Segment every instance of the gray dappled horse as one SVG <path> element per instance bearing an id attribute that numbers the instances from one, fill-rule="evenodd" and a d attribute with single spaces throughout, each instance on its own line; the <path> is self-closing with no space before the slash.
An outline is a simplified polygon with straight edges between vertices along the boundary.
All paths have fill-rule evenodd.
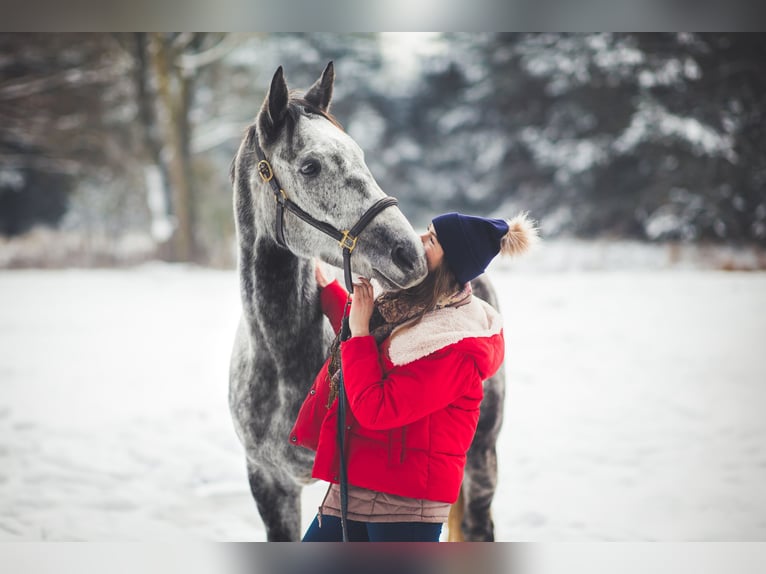
<path id="1" fill-rule="evenodd" d="M 341 248 L 338 242 L 289 210 L 278 216 L 276 200 L 280 195 L 299 205 L 301 211 L 340 230 L 350 230 L 371 205 L 386 197 L 367 168 L 361 150 L 328 113 L 334 83 L 334 68 L 330 62 L 320 78 L 301 98 L 289 92 L 281 67 L 274 74 L 269 91 L 254 124 L 249 127 L 233 162 L 231 173 L 238 244 L 238 268 L 243 309 L 231 356 L 229 402 L 236 431 L 245 449 L 250 487 L 270 540 L 300 540 L 301 532 L 300 492 L 309 481 L 314 452 L 289 444 L 288 435 L 305 395 L 325 359 L 334 333 L 321 312 L 314 272 L 314 256 L 341 268 Z M 427 272 L 423 247 L 419 238 L 397 207 L 380 210 L 359 236 L 353 251 L 353 272 L 376 279 L 384 289 L 404 289 L 422 280 Z M 487 382 L 474 457 L 469 453 L 464 491 L 467 500 L 463 527 L 467 539 L 492 539 L 492 526 L 489 510 L 496 479 L 494 447 L 501 420 L 504 377 L 500 374 L 495 382 Z M 260 154 L 266 157 L 283 190 L 275 194 L 263 172 Z M 477 292 L 495 304 L 494 298 L 477 287 Z"/>

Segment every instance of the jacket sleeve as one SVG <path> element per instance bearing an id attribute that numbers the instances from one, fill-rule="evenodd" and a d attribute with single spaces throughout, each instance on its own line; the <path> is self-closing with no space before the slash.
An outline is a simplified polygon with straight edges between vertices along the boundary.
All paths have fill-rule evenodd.
<path id="1" fill-rule="evenodd" d="M 340 331 L 345 305 L 348 295 L 347 291 L 343 288 L 337 280 L 335 280 L 326 286 L 320 293 L 320 300 L 323 313 L 328 317 L 336 334 Z"/>
<path id="2" fill-rule="evenodd" d="M 298 415 L 289 436 L 291 444 L 302 446 L 316 451 L 317 449 L 323 421 L 328 412 L 327 405 L 330 389 L 328 374 L 329 358 L 322 367 L 300 408 Z"/>
<path id="3" fill-rule="evenodd" d="M 471 383 L 479 379 L 477 368 L 470 358 L 448 347 L 406 365 L 394 368 L 384 378 L 379 359 L 377 344 L 372 336 L 352 338 L 342 344 L 341 350 L 344 384 L 352 413 L 361 425 L 372 430 L 383 430 L 403 426 L 447 406 L 465 393 Z"/>

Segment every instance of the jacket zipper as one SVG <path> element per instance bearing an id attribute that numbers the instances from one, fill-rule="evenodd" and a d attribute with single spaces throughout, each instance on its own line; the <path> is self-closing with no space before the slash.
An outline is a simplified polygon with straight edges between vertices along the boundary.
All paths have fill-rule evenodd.
<path id="1" fill-rule="evenodd" d="M 405 426 L 402 430 L 402 443 L 400 455 L 400 463 L 403 463 L 405 457 L 406 441 L 406 437 L 407 427 Z"/>

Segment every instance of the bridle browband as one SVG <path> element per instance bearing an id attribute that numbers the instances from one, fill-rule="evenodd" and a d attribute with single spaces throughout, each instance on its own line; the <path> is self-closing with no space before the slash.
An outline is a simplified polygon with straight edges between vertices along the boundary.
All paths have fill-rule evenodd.
<path id="1" fill-rule="evenodd" d="M 289 199 L 277 180 L 276 176 L 261 147 L 256 136 L 255 149 L 258 159 L 257 170 L 263 182 L 269 183 L 276 202 L 276 213 L 275 230 L 277 241 L 281 247 L 288 249 L 284 236 L 284 213 L 286 209 L 293 213 L 305 222 L 333 238 L 338 242 L 343 251 L 344 278 L 347 291 L 353 294 L 353 287 L 351 271 L 351 255 L 356 246 L 360 234 L 373 219 L 382 211 L 387 208 L 398 204 L 398 199 L 391 197 L 386 197 L 379 200 L 375 203 L 365 212 L 351 229 L 342 231 L 330 224 L 316 219 Z"/>

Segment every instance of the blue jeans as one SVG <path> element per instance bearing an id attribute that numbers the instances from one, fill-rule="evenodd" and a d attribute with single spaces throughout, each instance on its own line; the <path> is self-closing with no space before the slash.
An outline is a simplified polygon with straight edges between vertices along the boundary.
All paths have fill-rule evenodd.
<path id="1" fill-rule="evenodd" d="M 347 525 L 349 536 L 349 541 L 354 542 L 438 542 L 442 528 L 442 523 L 402 522 L 388 523 L 363 522 L 347 520 Z M 303 538 L 303 542 L 342 542 L 342 536 L 341 520 L 337 517 L 323 515 L 320 529 L 317 516 L 307 530 Z"/>

